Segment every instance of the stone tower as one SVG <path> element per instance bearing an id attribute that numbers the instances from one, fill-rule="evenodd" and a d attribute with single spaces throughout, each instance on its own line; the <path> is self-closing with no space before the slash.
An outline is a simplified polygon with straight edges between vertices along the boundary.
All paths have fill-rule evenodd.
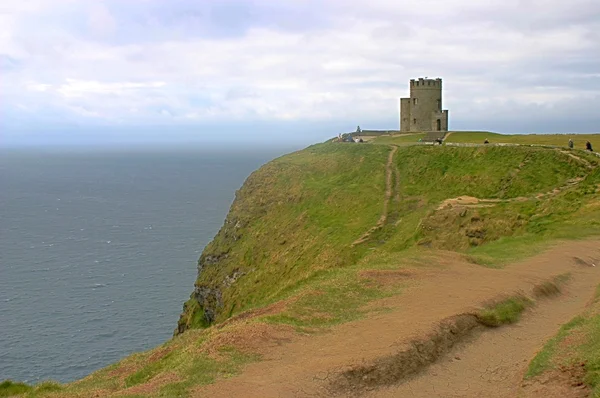
<path id="1" fill-rule="evenodd" d="M 400 132 L 448 132 L 448 110 L 442 110 L 442 79 L 426 79 L 421 78 L 410 80 L 410 98 L 400 98 Z"/>

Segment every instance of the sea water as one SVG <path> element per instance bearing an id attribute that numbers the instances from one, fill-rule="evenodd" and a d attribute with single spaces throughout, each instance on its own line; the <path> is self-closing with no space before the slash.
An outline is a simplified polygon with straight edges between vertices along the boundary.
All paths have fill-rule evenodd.
<path id="1" fill-rule="evenodd" d="M 28 150 L 0 152 L 0 380 L 9 379 L 30 382 L 51 379 L 63 382 L 73 381 L 114 362 L 133 352 L 150 349 L 171 337 L 184 303 L 193 289 L 197 260 L 202 250 L 222 225 L 235 193 L 249 174 L 284 150 L 214 150 L 188 149 L 118 151 Z"/>

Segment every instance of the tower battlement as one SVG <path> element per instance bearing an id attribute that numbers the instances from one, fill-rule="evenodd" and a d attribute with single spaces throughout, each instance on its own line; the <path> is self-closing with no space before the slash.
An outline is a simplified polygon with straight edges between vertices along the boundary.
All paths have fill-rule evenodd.
<path id="1" fill-rule="evenodd" d="M 410 81 L 410 85 L 411 89 L 415 87 L 424 88 L 440 88 L 441 90 L 442 84 L 442 80 L 441 78 L 431 79 L 424 78 L 421 78 L 417 79 L 411 79 Z"/>

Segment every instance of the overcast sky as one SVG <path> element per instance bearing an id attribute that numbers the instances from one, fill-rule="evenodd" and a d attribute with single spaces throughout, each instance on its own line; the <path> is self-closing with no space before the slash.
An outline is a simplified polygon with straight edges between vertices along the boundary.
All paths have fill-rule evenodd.
<path id="1" fill-rule="evenodd" d="M 323 139 L 359 125 L 364 128 L 398 128 L 398 98 L 408 94 L 408 79 L 427 76 L 444 78 L 444 107 L 450 110 L 450 129 L 477 129 L 507 132 L 600 132 L 600 0 L 415 0 L 233 0 L 0 0 L 0 138 L 3 142 L 125 140 L 168 140 L 172 139 L 227 140 L 251 137 L 255 140 Z"/>

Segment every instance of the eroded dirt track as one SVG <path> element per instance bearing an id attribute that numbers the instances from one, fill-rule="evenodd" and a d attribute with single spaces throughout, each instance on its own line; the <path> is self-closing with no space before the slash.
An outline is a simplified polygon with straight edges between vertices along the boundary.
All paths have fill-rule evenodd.
<path id="1" fill-rule="evenodd" d="M 563 296 L 540 301 L 537 306 L 524 315 L 523 319 L 518 324 L 484 331 L 471 342 L 466 342 L 462 347 L 458 347 L 446 358 L 431 366 L 421 375 L 397 386 L 380 390 L 364 396 L 376 397 L 517 397 L 519 392 L 524 374 L 530 361 L 549 339 L 557 332 L 561 325 L 569 321 L 578 313 L 582 311 L 594 292 L 597 276 L 587 272 L 578 272 L 564 289 Z M 572 395 L 562 395 L 568 397 Z"/>
<path id="2" fill-rule="evenodd" d="M 402 351 L 412 339 L 426 335 L 443 319 L 459 314 L 472 311 L 487 300 L 520 292 L 530 294 L 534 286 L 555 276 L 568 273 L 572 276 L 560 297 L 539 300 L 536 306 L 527 312 L 518 324 L 484 331 L 454 349 L 446 356 L 413 378 L 392 386 L 385 386 L 369 391 L 360 391 L 362 396 L 379 397 L 515 397 L 529 361 L 548 339 L 557 332 L 561 325 L 583 310 L 600 282 L 600 267 L 593 267 L 600 257 L 600 240 L 565 243 L 535 257 L 500 270 L 486 268 L 465 262 L 455 254 L 449 253 L 433 267 L 401 271 L 407 276 L 408 286 L 401 295 L 379 301 L 370 306 L 390 309 L 359 321 L 338 326 L 325 334 L 309 336 L 296 336 L 283 345 L 271 345 L 262 352 L 264 361 L 248 365 L 241 375 L 195 390 L 195 396 L 228 397 L 304 397 L 340 395 L 355 395 L 358 391 L 336 391 L 331 389 L 331 382 L 344 371 Z"/>
<path id="3" fill-rule="evenodd" d="M 385 224 L 387 220 L 390 202 L 394 191 L 398 189 L 394 185 L 394 178 L 397 182 L 398 174 L 397 167 L 394 169 L 394 156 L 398 149 L 398 146 L 391 146 L 391 148 L 385 168 L 386 172 L 386 187 L 382 213 L 377 223 L 360 237 L 360 238 L 353 242 L 351 246 L 355 246 L 367 241 L 371 235 L 373 233 L 379 229 Z"/>

